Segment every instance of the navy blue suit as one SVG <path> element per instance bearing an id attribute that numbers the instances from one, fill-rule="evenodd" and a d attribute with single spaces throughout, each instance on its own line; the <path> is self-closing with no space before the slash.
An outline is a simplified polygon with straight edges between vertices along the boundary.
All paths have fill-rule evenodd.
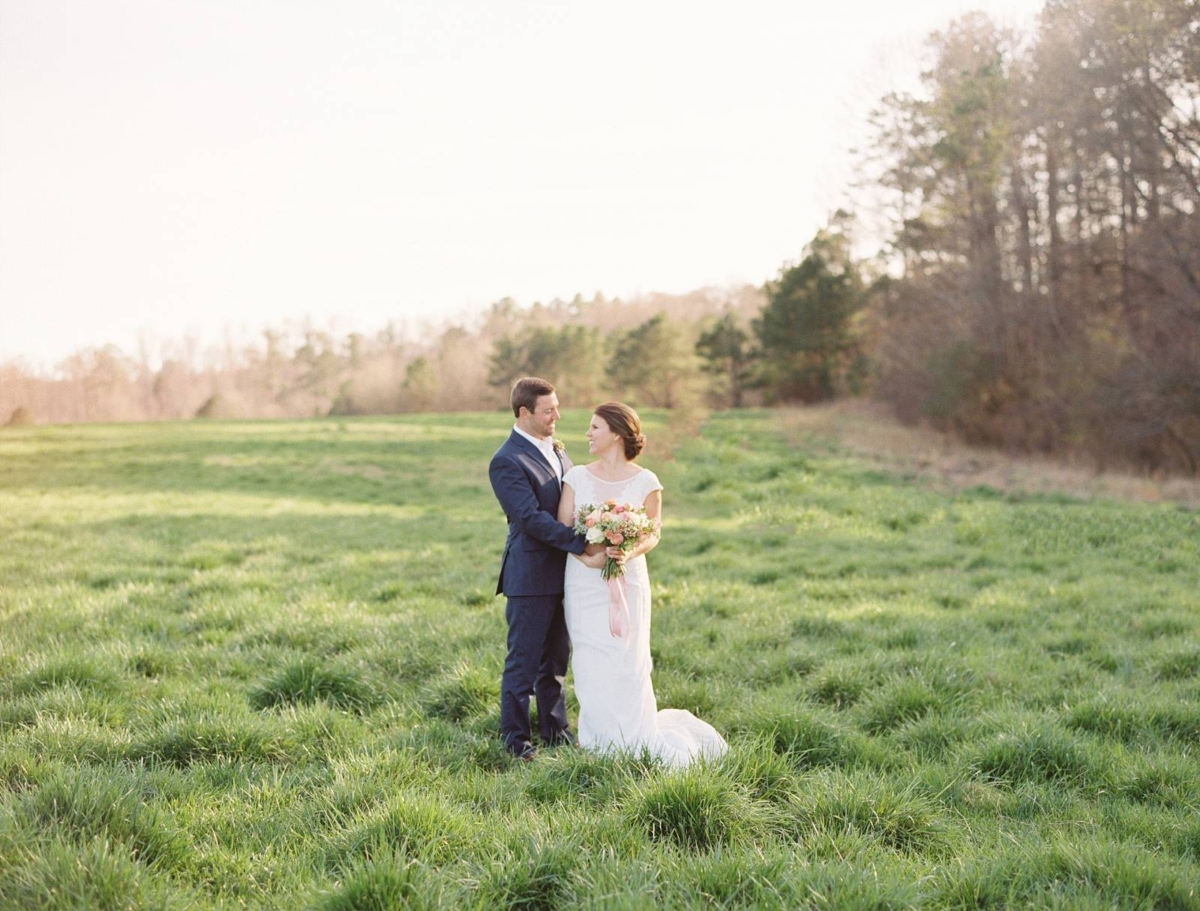
<path id="1" fill-rule="evenodd" d="M 582 554 L 587 543 L 556 518 L 562 488 L 558 477 L 539 449 L 514 430 L 493 456 L 489 466 L 489 478 L 495 494 L 508 519 L 508 533 L 496 591 L 506 596 L 506 617 L 508 625 L 508 651 L 501 684 L 500 734 L 509 748 L 517 750 L 530 741 L 529 696 L 536 695 L 541 740 L 549 742 L 568 729 L 563 684 L 571 651 L 563 611 L 564 571 L 568 553 Z M 563 474 L 572 466 L 564 453 L 559 453 Z"/>

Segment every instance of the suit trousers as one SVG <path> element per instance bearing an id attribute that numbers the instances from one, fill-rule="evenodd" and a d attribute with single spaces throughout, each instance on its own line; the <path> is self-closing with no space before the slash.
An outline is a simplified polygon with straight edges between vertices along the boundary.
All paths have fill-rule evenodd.
<path id="1" fill-rule="evenodd" d="M 508 624 L 507 653 L 501 684 L 500 728 L 503 741 L 510 750 L 532 741 L 529 707 L 530 695 L 536 696 L 539 732 L 543 742 L 549 742 L 561 733 L 568 730 L 564 686 L 570 655 L 570 643 L 565 621 L 562 594 L 535 596 L 508 596 L 506 603 L 506 619 Z"/>

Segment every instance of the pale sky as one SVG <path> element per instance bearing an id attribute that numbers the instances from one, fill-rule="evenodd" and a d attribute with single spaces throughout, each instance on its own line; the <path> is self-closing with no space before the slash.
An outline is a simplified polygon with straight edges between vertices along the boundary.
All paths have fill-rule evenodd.
<path id="1" fill-rule="evenodd" d="M 507 295 L 524 304 L 599 291 L 610 297 L 766 280 L 776 275 L 843 200 L 852 176 L 847 149 L 863 140 L 863 116 L 889 87 L 913 87 L 926 34 L 966 11 L 980 8 L 1005 25 L 1029 25 L 1043 0 L 835 0 L 825 3 L 486 0 L 0 0 L 0 357 L 46 368 L 76 348 L 114 343 L 133 354 L 139 337 L 216 339 L 225 327 L 242 336 L 308 316 L 319 326 L 372 332 L 392 320 L 418 324 L 477 311 Z"/>

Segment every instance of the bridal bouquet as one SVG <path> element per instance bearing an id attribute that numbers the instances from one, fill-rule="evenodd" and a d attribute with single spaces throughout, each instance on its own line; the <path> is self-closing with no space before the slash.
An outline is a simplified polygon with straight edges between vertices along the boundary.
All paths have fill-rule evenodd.
<path id="1" fill-rule="evenodd" d="M 615 546 L 627 552 L 632 550 L 645 539 L 659 533 L 661 525 L 660 521 L 647 515 L 644 507 L 634 507 L 609 500 L 598 505 L 588 504 L 578 507 L 575 528 L 576 534 L 584 536 L 588 543 Z M 624 566 L 607 557 L 602 572 L 602 576 L 606 581 L 624 575 Z"/>
<path id="2" fill-rule="evenodd" d="M 634 507 L 609 500 L 599 504 L 585 504 L 577 510 L 575 528 L 576 534 L 584 536 L 588 543 L 618 547 L 625 552 L 629 552 L 645 539 L 660 532 L 661 521 L 647 515 L 644 507 Z M 630 631 L 630 619 L 626 595 L 625 566 L 608 556 L 601 571 L 609 591 L 609 617 L 610 633 L 617 638 L 625 639 Z"/>

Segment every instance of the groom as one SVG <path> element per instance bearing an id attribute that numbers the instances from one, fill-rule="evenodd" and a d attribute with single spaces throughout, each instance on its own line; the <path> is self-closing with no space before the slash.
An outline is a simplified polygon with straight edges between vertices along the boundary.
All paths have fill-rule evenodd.
<path id="1" fill-rule="evenodd" d="M 526 377 L 515 382 L 510 399 L 516 422 L 512 432 L 492 457 L 489 467 L 490 484 L 508 519 L 508 529 L 497 592 L 506 595 L 507 653 L 501 684 L 500 731 L 508 752 L 526 761 L 534 758 L 529 711 L 530 694 L 536 694 L 541 742 L 550 745 L 573 742 L 568 726 L 563 685 L 571 650 L 563 610 L 564 574 L 567 553 L 583 554 L 586 541 L 556 519 L 563 476 L 572 465 L 561 444 L 552 437 L 560 412 L 554 387 L 542 378 Z"/>

